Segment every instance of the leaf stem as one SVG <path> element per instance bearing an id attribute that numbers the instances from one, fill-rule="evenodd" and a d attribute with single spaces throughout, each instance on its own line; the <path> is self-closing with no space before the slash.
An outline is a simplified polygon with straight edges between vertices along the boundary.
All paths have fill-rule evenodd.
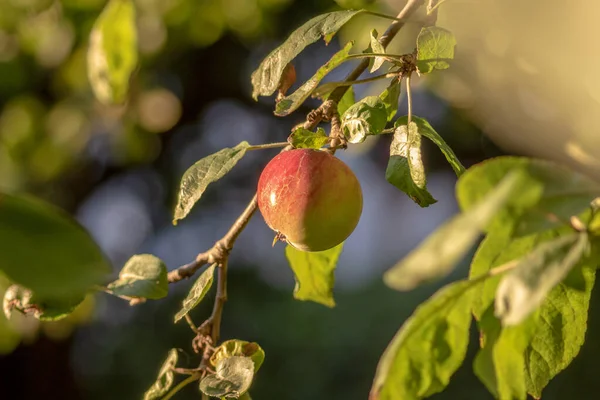
<path id="1" fill-rule="evenodd" d="M 431 4 L 435 1 L 433 0 L 429 0 L 427 7 L 427 14 L 429 15 L 435 11 L 440 5 L 446 1 L 447 0 L 440 0 L 434 5 Z"/>
<path id="2" fill-rule="evenodd" d="M 407 124 L 409 127 L 411 122 L 412 116 L 412 103 L 411 82 L 411 74 L 409 73 L 406 78 L 406 87 L 407 95 L 408 109 Z"/>
<path id="3" fill-rule="evenodd" d="M 196 333 L 198 329 L 189 315 L 190 314 L 185 314 L 185 319 L 188 324 L 192 330 L 192 331 Z"/>
<path id="4" fill-rule="evenodd" d="M 167 393 L 162 399 L 163 400 L 168 400 L 170 399 L 178 392 L 184 387 L 193 382 L 199 379 L 199 375 L 192 375 L 182 381 Z"/>
<path id="5" fill-rule="evenodd" d="M 253 145 L 247 148 L 246 150 L 260 150 L 264 149 L 281 148 L 286 146 L 289 144 L 286 142 L 280 142 L 276 143 L 272 143 L 260 145 Z"/>
<path id="6" fill-rule="evenodd" d="M 347 81 L 329 82 L 322 85 L 313 91 L 312 96 L 315 97 L 319 97 L 323 95 L 327 92 L 329 88 L 333 87 L 335 88 L 341 86 L 349 86 L 358 84 L 362 84 L 393 77 L 397 76 L 399 72 L 392 72 L 371 77 L 363 79 L 351 81 Z"/>
<path id="7" fill-rule="evenodd" d="M 520 259 L 515 259 L 501 265 L 497 267 L 491 268 L 488 272 L 477 277 L 473 278 L 473 280 L 484 280 L 494 276 L 496 276 L 513 269 L 520 263 Z"/>
<path id="8" fill-rule="evenodd" d="M 383 35 L 379 39 L 379 41 L 385 49 L 405 24 L 406 20 L 420 8 L 424 1 L 425 0 L 409 0 L 406 4 L 396 17 L 396 18 L 390 25 Z M 369 59 L 364 59 L 346 78 L 347 81 L 357 80 L 362 73 L 369 67 Z M 348 89 L 348 86 L 342 86 L 333 91 L 329 98 L 329 99 L 335 101 L 336 103 L 340 101 Z"/>

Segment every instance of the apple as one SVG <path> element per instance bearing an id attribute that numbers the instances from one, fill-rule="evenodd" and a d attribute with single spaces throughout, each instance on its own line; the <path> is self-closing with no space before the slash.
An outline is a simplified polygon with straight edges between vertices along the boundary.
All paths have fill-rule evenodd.
<path id="1" fill-rule="evenodd" d="M 326 151 L 310 149 L 296 149 L 280 153 L 270 161 L 261 173 L 257 189 L 258 206 L 268 226 L 276 232 L 278 238 L 303 251 L 323 251 L 336 246 L 345 240 L 354 230 L 358 223 L 362 210 L 362 191 L 357 178 L 347 165 Z"/>

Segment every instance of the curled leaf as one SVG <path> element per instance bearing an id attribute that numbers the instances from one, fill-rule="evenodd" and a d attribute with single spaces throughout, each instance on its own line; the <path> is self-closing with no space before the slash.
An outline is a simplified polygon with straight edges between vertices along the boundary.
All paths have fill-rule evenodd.
<path id="1" fill-rule="evenodd" d="M 208 375 L 200 381 L 200 390 L 205 394 L 209 396 L 216 397 L 238 398 L 244 394 L 249 388 L 252 383 L 254 375 L 254 362 L 248 357 L 238 356 L 226 357 L 217 363 L 215 373 Z"/>
<path id="2" fill-rule="evenodd" d="M 225 148 L 198 161 L 185 172 L 182 178 L 173 222 L 174 224 L 188 215 L 194 205 L 201 197 L 209 184 L 220 179 L 230 171 L 245 154 L 246 151 L 250 146 L 248 142 L 244 141 L 232 148 Z"/>
<path id="3" fill-rule="evenodd" d="M 387 113 L 385 103 L 377 96 L 368 96 L 348 108 L 341 117 L 341 128 L 348 142 L 355 144 L 364 142 L 367 136 L 380 134 L 384 129 L 387 122 Z"/>
<path id="4" fill-rule="evenodd" d="M 159 299 L 165 297 L 168 292 L 167 269 L 162 260 L 155 256 L 150 254 L 133 255 L 127 262 L 119 274 L 119 279 L 111 283 L 107 287 L 113 294 L 134 297 L 141 297 L 151 299 Z"/>
<path id="5" fill-rule="evenodd" d="M 322 37 L 328 43 L 338 30 L 347 22 L 357 14 L 364 12 L 364 10 L 349 10 L 345 11 L 337 11 L 317 16 L 308 21 L 299 28 L 294 31 L 283 44 L 274 50 L 262 61 L 260 65 L 252 74 L 251 79 L 253 87 L 252 97 L 256 100 L 260 96 L 269 96 L 273 94 L 277 88 L 284 70 L 287 65 L 307 46 L 317 41 Z"/>

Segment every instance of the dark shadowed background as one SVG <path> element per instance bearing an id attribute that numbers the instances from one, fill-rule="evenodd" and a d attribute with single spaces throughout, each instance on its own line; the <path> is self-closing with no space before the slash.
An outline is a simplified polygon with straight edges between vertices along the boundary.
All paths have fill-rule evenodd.
<path id="1" fill-rule="evenodd" d="M 291 130 L 315 104 L 312 100 L 287 119 L 274 118 L 272 97 L 255 103 L 250 96 L 250 75 L 261 59 L 294 29 L 317 14 L 345 7 L 365 7 L 395 16 L 403 1 L 323 0 L 137 0 L 141 64 L 134 79 L 130 101 L 126 107 L 110 108 L 95 103 L 86 77 L 85 56 L 89 31 L 105 0 L 0 0 L 0 189 L 32 193 L 69 210 L 91 232 L 113 264 L 115 274 L 133 253 L 154 253 L 172 269 L 189 262 L 222 235 L 252 197 L 261 169 L 278 150 L 251 151 L 229 175 L 211 186 L 188 218 L 175 227 L 170 221 L 181 174 L 198 159 L 246 139 L 252 144 L 284 141 Z M 284 245 L 271 246 L 273 235 L 257 214 L 238 241 L 230 261 L 229 298 L 224 311 L 223 337 L 259 342 L 267 357 L 250 392 L 255 400 L 366 399 L 380 353 L 409 314 L 440 285 L 433 285 L 408 293 L 397 293 L 382 285 L 381 274 L 458 209 L 454 199 L 455 176 L 435 146 L 423 143 L 429 190 L 439 202 L 423 210 L 384 179 L 390 139 L 382 136 L 338 154 L 358 175 L 364 192 L 364 211 L 359 226 L 347 242 L 336 273 L 336 308 L 292 300 L 294 280 L 283 254 Z M 0 399 L 139 399 L 153 380 L 169 348 L 179 348 L 182 366 L 192 365 L 191 332 L 185 323 L 171 323 L 191 282 L 177 283 L 166 299 L 133 307 L 116 298 L 97 294 L 64 321 L 43 323 L 16 315 L 9 321 L 0 315 Z M 494 99 L 494 92 L 476 92 L 484 100 L 464 101 L 464 85 L 470 86 L 468 69 L 461 69 L 447 79 L 433 75 L 415 89 L 414 113 L 427 118 L 445 138 L 466 166 L 503 153 L 486 135 L 489 127 L 497 139 L 502 127 L 514 134 L 512 123 L 485 125 L 477 108 L 486 98 Z M 587 341 L 576 361 L 546 389 L 544 399 L 594 398 L 599 386 L 597 360 L 600 356 L 600 299 L 593 295 Z M 365 47 L 371 27 L 383 31 L 389 21 L 361 16 L 352 21 L 328 47 L 321 43 L 310 46 L 295 62 L 299 81 L 305 80 L 340 47 L 340 41 L 362 36 L 355 49 Z M 478 343 L 474 332 L 468 359 L 439 399 L 485 399 L 492 398 L 471 372 L 471 361 Z M 396 49 L 410 51 L 419 26 L 408 24 L 396 43 Z M 191 314 L 198 323 L 208 316 L 212 306 L 210 296 Z M 347 62 L 326 79 L 341 80 L 355 64 Z M 356 86 L 357 97 L 381 92 L 382 86 Z M 197 387 L 187 387 L 177 398 L 200 398 Z M 530 148 L 510 144 L 504 150 L 536 155 Z M 457 37 L 459 64 L 467 58 Z M 467 261 L 451 279 L 466 275 Z M 0 275 L 0 293 L 8 284 Z M 441 98 L 430 91 L 439 84 Z M 403 97 L 399 113 L 405 113 L 406 103 Z M 554 145 L 537 142 L 543 150 Z M 496 55 L 503 61 L 511 52 Z M 532 112 L 542 113 L 536 102 Z"/>

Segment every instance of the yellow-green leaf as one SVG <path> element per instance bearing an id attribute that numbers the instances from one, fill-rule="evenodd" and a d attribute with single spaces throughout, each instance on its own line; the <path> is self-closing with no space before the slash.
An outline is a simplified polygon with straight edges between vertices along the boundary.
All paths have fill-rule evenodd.
<path id="1" fill-rule="evenodd" d="M 225 148 L 198 161 L 185 172 L 182 178 L 178 195 L 178 199 L 175 211 L 173 223 L 176 224 L 178 220 L 185 218 L 189 213 L 194 205 L 201 197 L 209 184 L 220 179 L 230 171 L 245 154 L 246 151 L 250 146 L 248 142 L 244 141 L 232 148 Z"/>
<path id="2" fill-rule="evenodd" d="M 174 322 L 177 322 L 184 317 L 201 302 L 212 286 L 214 273 L 215 265 L 212 265 L 204 271 L 198 278 L 183 301 L 181 310 L 175 315 Z"/>
<path id="3" fill-rule="evenodd" d="M 91 32 L 87 58 L 88 77 L 95 95 L 100 102 L 107 103 L 123 103 L 127 95 L 131 75 L 135 69 L 138 61 L 137 38 L 135 19 L 135 7 L 132 0 L 110 0 L 98 18 Z"/>
<path id="4" fill-rule="evenodd" d="M 162 260 L 151 254 L 141 254 L 132 256 L 123 267 L 119 274 L 119 279 L 109 284 L 107 288 L 115 295 L 122 295 L 132 297 L 141 297 L 151 299 L 159 299 L 165 297 L 168 293 L 167 269 Z"/>
<path id="5" fill-rule="evenodd" d="M 295 275 L 296 285 L 294 291 L 294 298 L 301 300 L 307 300 L 316 302 L 329 307 L 334 307 L 335 303 L 333 295 L 333 289 L 335 280 L 334 273 L 337 262 L 343 248 L 343 243 L 331 249 L 319 252 L 304 252 L 296 249 L 292 246 L 288 245 L 285 250 L 286 256 Z"/>

